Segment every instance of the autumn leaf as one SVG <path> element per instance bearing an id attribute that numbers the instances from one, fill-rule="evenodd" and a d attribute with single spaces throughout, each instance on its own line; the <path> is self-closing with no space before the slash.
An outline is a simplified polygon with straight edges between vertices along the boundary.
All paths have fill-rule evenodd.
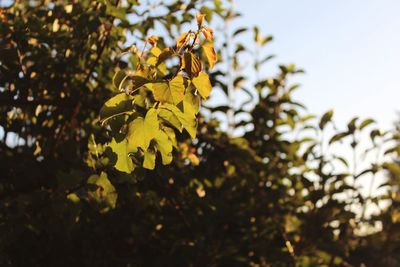
<path id="1" fill-rule="evenodd" d="M 208 75 L 204 72 L 200 72 L 199 76 L 192 79 L 192 82 L 195 87 L 198 91 L 204 100 L 205 99 L 209 96 L 212 89 L 211 83 Z"/>
<path id="2" fill-rule="evenodd" d="M 190 38 L 190 34 L 189 32 L 185 32 L 183 33 L 177 38 L 176 42 L 177 50 L 179 50 L 187 44 L 188 44 Z"/>
<path id="3" fill-rule="evenodd" d="M 197 24 L 200 29 L 204 21 L 205 15 L 200 13 L 196 15 Z"/>
<path id="4" fill-rule="evenodd" d="M 185 71 L 189 76 L 190 77 L 196 77 L 202 69 L 202 65 L 200 60 L 198 56 L 192 53 L 185 53 L 183 59 L 183 68 Z"/>
<path id="5" fill-rule="evenodd" d="M 202 47 L 208 61 L 210 69 L 212 69 L 215 64 L 217 60 L 217 58 L 216 53 L 212 44 L 210 43 L 205 43 L 207 44 L 203 44 Z"/>
<path id="6" fill-rule="evenodd" d="M 213 42 L 214 37 L 214 33 L 212 29 L 206 26 L 201 30 L 201 31 L 204 36 L 206 39 L 206 40 L 211 42 L 212 40 Z"/>
<path id="7" fill-rule="evenodd" d="M 168 82 L 162 82 L 154 83 L 153 86 L 153 91 L 154 97 L 157 101 L 170 103 L 176 105 L 183 100 L 185 88 L 186 88 L 186 83 L 185 79 L 181 76 L 176 76 L 175 78 Z"/>

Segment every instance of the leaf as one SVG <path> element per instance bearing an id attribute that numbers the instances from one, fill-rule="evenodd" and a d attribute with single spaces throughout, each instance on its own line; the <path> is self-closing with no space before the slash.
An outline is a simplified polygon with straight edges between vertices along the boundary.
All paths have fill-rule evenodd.
<path id="1" fill-rule="evenodd" d="M 374 142 L 375 138 L 378 137 L 382 136 L 382 132 L 380 130 L 376 129 L 372 130 L 370 133 L 370 137 L 373 142 Z"/>
<path id="2" fill-rule="evenodd" d="M 134 90 L 150 82 L 151 81 L 143 77 L 139 76 L 134 75 L 136 76 L 131 76 L 130 79 L 132 82 L 132 90 Z"/>
<path id="3" fill-rule="evenodd" d="M 170 125 L 177 129 L 178 131 L 182 132 L 182 125 L 178 118 L 175 116 L 173 112 L 167 109 L 159 109 L 158 112 L 158 116 L 161 118 Z"/>
<path id="4" fill-rule="evenodd" d="M 124 8 L 115 6 L 112 4 L 108 2 L 110 1 L 105 1 L 106 5 L 106 12 L 107 14 L 119 19 L 124 22 L 128 22 L 127 18 L 126 17 L 126 11 Z"/>
<path id="5" fill-rule="evenodd" d="M 183 33 L 177 38 L 176 43 L 177 50 L 179 50 L 183 47 L 188 43 L 190 39 L 189 36 L 190 38 L 190 34 L 189 32 L 185 32 Z"/>
<path id="6" fill-rule="evenodd" d="M 106 173 L 103 172 L 99 175 L 101 176 L 95 175 L 90 176 L 87 182 L 88 184 L 97 186 L 98 187 L 89 193 L 89 199 L 95 203 L 101 213 L 104 213 L 110 210 L 115 208 L 117 200 L 117 193 L 114 186 L 110 182 Z"/>
<path id="7" fill-rule="evenodd" d="M 212 69 L 214 66 L 217 60 L 216 52 L 215 51 L 212 43 L 205 43 L 207 44 L 203 44 L 202 47 L 207 59 L 209 64 L 209 68 Z"/>
<path id="8" fill-rule="evenodd" d="M 155 46 L 152 48 L 157 48 L 156 46 L 159 39 L 156 35 L 153 35 L 149 37 L 145 40 L 149 43 L 153 46 Z M 155 54 L 153 53 L 154 55 L 158 56 L 159 53 Z M 160 49 L 156 50 L 157 51 Z"/>
<path id="9" fill-rule="evenodd" d="M 326 125 L 329 121 L 331 121 L 334 111 L 332 110 L 328 111 L 322 116 L 322 117 L 319 123 L 319 127 L 322 131 Z"/>
<path id="10" fill-rule="evenodd" d="M 354 132 L 356 128 L 356 123 L 358 119 L 358 117 L 356 117 L 352 119 L 348 124 L 349 125 L 347 125 L 350 132 Z"/>
<path id="11" fill-rule="evenodd" d="M 369 125 L 376 122 L 374 121 L 376 120 L 374 120 L 370 118 L 368 119 L 366 119 L 360 124 L 359 129 L 361 130 Z"/>
<path id="12" fill-rule="evenodd" d="M 397 176 L 400 176 L 400 164 L 391 162 L 388 162 L 383 164 L 383 168 L 384 168 L 393 174 Z"/>
<path id="13" fill-rule="evenodd" d="M 185 53 L 183 59 L 183 68 L 190 78 L 195 77 L 197 77 L 199 73 L 200 73 L 202 69 L 202 65 L 200 60 L 197 55 L 196 55 L 192 53 Z"/>
<path id="14" fill-rule="evenodd" d="M 232 36 L 236 36 L 239 35 L 239 34 L 244 32 L 247 31 L 247 28 L 240 28 L 238 29 L 234 32 Z"/>
<path id="15" fill-rule="evenodd" d="M 120 115 L 127 113 L 133 113 L 132 97 L 124 93 L 121 93 L 117 95 L 108 100 L 103 106 L 100 111 L 100 121 L 103 123 L 109 119 L 115 116 Z"/>
<path id="16" fill-rule="evenodd" d="M 198 28 L 202 28 L 201 27 L 204 21 L 205 15 L 205 14 L 200 13 L 196 15 L 196 19 L 198 27 Z"/>
<path id="17" fill-rule="evenodd" d="M 141 147 L 145 152 L 148 148 L 151 140 L 155 138 L 159 129 L 159 122 L 157 116 L 157 109 L 151 108 L 147 113 L 145 118 L 139 117 L 137 118 L 128 125 L 128 132 L 127 136 L 128 142 L 131 147 Z"/>
<path id="18" fill-rule="evenodd" d="M 124 86 L 125 82 L 125 81 L 128 77 L 128 76 L 125 71 L 121 70 L 120 70 L 116 72 L 113 77 L 112 82 L 115 88 L 119 91 L 123 91 Z"/>
<path id="19" fill-rule="evenodd" d="M 240 76 L 236 78 L 235 79 L 233 83 L 234 88 L 236 88 L 240 87 L 241 84 L 246 80 L 245 77 L 241 76 Z"/>
<path id="20" fill-rule="evenodd" d="M 201 30 L 201 31 L 204 36 L 206 39 L 206 40 L 211 42 L 212 40 L 213 42 L 214 37 L 213 33 L 214 35 L 214 33 L 212 29 L 206 26 Z"/>
<path id="21" fill-rule="evenodd" d="M 177 108 L 176 106 L 166 103 L 159 107 L 162 109 L 165 109 L 171 111 L 176 117 L 182 125 L 183 128 L 188 132 L 192 139 L 196 137 L 196 118 L 189 114 L 184 113 Z"/>
<path id="22" fill-rule="evenodd" d="M 390 148 L 385 151 L 384 154 L 385 155 L 392 153 L 395 153 L 393 152 L 397 153 L 398 156 L 400 156 L 400 145 L 396 145 L 396 146 Z"/>
<path id="23" fill-rule="evenodd" d="M 149 150 L 144 152 L 144 156 L 143 167 L 147 169 L 153 170 L 155 167 L 155 162 L 156 156 L 154 152 Z"/>
<path id="24" fill-rule="evenodd" d="M 181 75 L 175 77 L 175 78 L 168 82 L 162 82 L 154 83 L 153 86 L 153 91 L 154 97 L 157 101 L 170 103 L 176 105 L 183 100 L 185 88 L 186 88 L 186 80 Z"/>
<path id="25" fill-rule="evenodd" d="M 174 52 L 171 48 L 167 48 L 163 50 L 158 57 L 158 58 L 156 66 L 160 65 L 162 63 L 172 56 L 173 54 L 174 56 Z"/>
<path id="26" fill-rule="evenodd" d="M 184 97 L 183 102 L 183 106 L 184 112 L 189 114 L 194 117 L 198 114 L 200 106 L 200 97 L 196 95 L 195 95 L 191 92 L 187 92 Z"/>
<path id="27" fill-rule="evenodd" d="M 166 134 L 171 142 L 173 146 L 173 147 L 177 148 L 178 146 L 177 147 L 177 142 L 175 132 L 172 128 L 166 127 L 164 127 L 163 130 Z"/>
<path id="28" fill-rule="evenodd" d="M 329 144 L 331 144 L 335 142 L 339 141 L 350 134 L 349 132 L 344 132 L 336 134 L 330 139 Z"/>
<path id="29" fill-rule="evenodd" d="M 108 145 L 111 149 L 117 156 L 117 159 L 115 164 L 114 167 L 119 171 L 127 173 L 131 173 L 134 169 L 135 167 L 133 163 L 131 158 L 129 157 L 129 153 L 132 152 L 136 152 L 134 151 L 130 151 L 128 147 L 128 144 L 127 139 L 124 138 L 121 142 L 118 142 L 113 138 L 111 142 Z"/>
<path id="30" fill-rule="evenodd" d="M 211 83 L 209 77 L 205 72 L 201 72 L 198 77 L 193 78 L 192 81 L 193 84 L 198 91 L 204 100 L 205 99 L 210 95 L 212 88 Z"/>
<path id="31" fill-rule="evenodd" d="M 155 139 L 156 145 L 157 148 L 161 155 L 162 159 L 162 163 L 165 165 L 171 163 L 172 159 L 172 153 L 171 155 L 172 149 L 172 143 L 169 138 L 167 134 L 163 131 L 159 131 Z"/>

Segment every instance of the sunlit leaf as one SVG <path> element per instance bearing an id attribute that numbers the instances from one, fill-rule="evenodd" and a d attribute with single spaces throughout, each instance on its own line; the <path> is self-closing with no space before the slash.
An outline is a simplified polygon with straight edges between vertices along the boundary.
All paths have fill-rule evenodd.
<path id="1" fill-rule="evenodd" d="M 103 123 L 107 120 L 115 116 L 121 115 L 127 113 L 133 113 L 133 107 L 132 103 L 133 97 L 130 96 L 124 93 L 120 93 L 107 101 L 103 106 L 100 111 L 100 119 Z"/>
<path id="2" fill-rule="evenodd" d="M 114 75 L 112 81 L 115 88 L 119 91 L 123 91 L 123 90 L 126 85 L 126 80 L 128 77 L 128 76 L 125 71 L 121 70 L 118 70 Z"/>
<path id="3" fill-rule="evenodd" d="M 143 167 L 147 169 L 153 170 L 155 167 L 155 162 L 156 156 L 154 152 L 150 150 L 148 150 L 144 152 L 144 156 Z"/>
<path id="4" fill-rule="evenodd" d="M 198 76 L 198 77 L 193 78 L 192 81 L 193 84 L 198 91 L 204 100 L 205 99 L 210 95 L 212 88 L 211 83 L 209 77 L 205 72 L 201 72 Z"/>
<path id="5" fill-rule="evenodd" d="M 217 56 L 213 45 L 209 43 L 205 43 L 207 44 L 202 45 L 202 48 L 205 54 L 209 64 L 210 69 L 212 69 L 214 66 L 217 60 Z"/>
<path id="6" fill-rule="evenodd" d="M 130 173 L 134 170 L 135 167 L 129 155 L 130 152 L 136 152 L 134 151 L 130 151 L 128 145 L 127 139 L 123 139 L 119 142 L 118 142 L 113 138 L 111 142 L 108 145 L 117 156 L 117 159 L 115 164 L 114 167 L 121 172 Z"/>
<path id="7" fill-rule="evenodd" d="M 164 103 L 160 108 L 168 110 L 172 112 L 176 117 L 182 125 L 182 126 L 189 134 L 192 138 L 196 138 L 196 118 L 189 114 L 184 113 L 175 106 L 170 104 Z"/>
<path id="8" fill-rule="evenodd" d="M 160 130 L 157 135 L 155 139 L 157 149 L 160 153 L 162 158 L 162 163 L 165 165 L 171 163 L 172 159 L 172 153 L 171 155 L 172 149 L 172 143 L 169 138 L 167 134 L 162 130 Z"/>
<path id="9" fill-rule="evenodd" d="M 153 86 L 153 91 L 154 97 L 157 101 L 170 103 L 176 105 L 183 100 L 185 88 L 187 83 L 183 77 L 179 75 L 172 79 L 171 81 L 167 82 L 162 82 L 154 83 Z"/>
<path id="10" fill-rule="evenodd" d="M 129 145 L 133 147 L 139 147 L 143 149 L 143 150 L 147 150 L 149 146 L 151 140 L 155 138 L 159 129 L 159 124 L 157 116 L 157 110 L 152 107 L 147 113 L 145 118 L 139 117 L 134 120 L 129 124 L 127 137 Z"/>

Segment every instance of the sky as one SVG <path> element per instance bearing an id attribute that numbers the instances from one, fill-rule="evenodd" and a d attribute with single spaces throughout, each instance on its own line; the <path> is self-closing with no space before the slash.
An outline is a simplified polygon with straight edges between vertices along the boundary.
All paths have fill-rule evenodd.
<path id="1" fill-rule="evenodd" d="M 236 8 L 243 16 L 236 21 L 237 25 L 258 26 L 265 35 L 273 35 L 274 40 L 265 51 L 277 56 L 273 63 L 293 63 L 305 70 L 306 74 L 296 79 L 302 86 L 295 95 L 299 101 L 305 104 L 311 113 L 320 114 L 333 107 L 335 111 L 335 119 L 338 125 L 345 125 L 352 117 L 357 116 L 362 118 L 371 117 L 378 121 L 378 125 L 384 128 L 389 128 L 398 117 L 396 112 L 400 110 L 400 0 L 340 0 L 332 1 L 310 0 L 236 0 Z"/>

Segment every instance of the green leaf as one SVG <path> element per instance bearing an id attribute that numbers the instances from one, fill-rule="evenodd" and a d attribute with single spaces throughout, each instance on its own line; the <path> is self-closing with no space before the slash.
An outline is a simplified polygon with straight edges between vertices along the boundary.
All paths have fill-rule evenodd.
<path id="1" fill-rule="evenodd" d="M 212 88 L 211 83 L 209 77 L 205 72 L 201 72 L 198 77 L 193 78 L 192 82 L 195 87 L 198 91 L 204 100 L 205 99 L 210 95 Z"/>
<path id="2" fill-rule="evenodd" d="M 319 123 L 319 127 L 322 131 L 323 130 L 328 122 L 331 121 L 334 111 L 332 110 L 328 111 L 327 111 L 322 117 Z"/>
<path id="3" fill-rule="evenodd" d="M 114 5 L 107 0 L 106 2 L 105 0 L 106 6 L 106 12 L 107 14 L 119 19 L 124 22 L 128 22 L 127 18 L 126 17 L 126 11 L 123 7 L 119 7 Z"/>
<path id="4" fill-rule="evenodd" d="M 159 129 L 159 122 L 157 116 L 157 109 L 151 108 L 147 113 L 145 118 L 139 117 L 130 123 L 128 127 L 128 132 L 127 136 L 128 142 L 131 147 L 141 147 L 145 152 L 148 148 L 151 140 L 155 138 Z"/>
<path id="5" fill-rule="evenodd" d="M 389 171 L 393 174 L 397 176 L 400 176 L 400 164 L 391 162 L 388 162 L 383 164 L 383 168 L 387 169 Z"/>
<path id="6" fill-rule="evenodd" d="M 194 117 L 195 116 L 198 114 L 200 106 L 200 98 L 199 96 L 195 95 L 191 92 L 187 92 L 184 97 L 183 102 L 183 104 L 184 112 L 189 114 Z"/>
<path id="7" fill-rule="evenodd" d="M 171 155 L 172 149 L 172 144 L 167 134 L 163 131 L 159 131 L 155 139 L 156 145 L 157 148 L 161 155 L 162 159 L 162 163 L 165 165 L 171 163 L 172 159 L 172 153 Z"/>
<path id="8" fill-rule="evenodd" d="M 144 156 L 143 167 L 147 169 L 153 170 L 155 167 L 155 162 L 156 156 L 154 152 L 149 150 L 144 152 Z"/>
<path id="9" fill-rule="evenodd" d="M 196 138 L 196 118 L 191 114 L 184 113 L 175 106 L 167 103 L 166 103 L 161 106 L 160 105 L 160 109 L 165 109 L 171 111 L 176 117 L 182 125 L 182 126 L 189 134 L 192 138 Z"/>
<path id="10" fill-rule="evenodd" d="M 122 91 L 126 84 L 126 82 L 125 82 L 128 77 L 128 76 L 125 71 L 121 70 L 118 70 L 113 77 L 112 82 L 114 86 L 118 91 Z"/>
<path id="11" fill-rule="evenodd" d="M 115 208 L 117 200 L 117 193 L 114 186 L 110 182 L 106 173 L 103 172 L 99 175 L 94 175 L 90 176 L 87 182 L 89 184 L 97 186 L 93 191 L 89 192 L 89 198 L 98 208 L 101 213 L 104 213 L 110 210 Z"/>
<path id="12" fill-rule="evenodd" d="M 176 105 L 182 101 L 184 96 L 184 92 L 186 87 L 186 80 L 181 76 L 176 76 L 175 78 L 168 82 L 154 83 L 153 86 L 153 91 L 154 97 L 157 101 L 170 103 Z"/>
<path id="13" fill-rule="evenodd" d="M 358 119 L 358 117 L 356 117 L 352 119 L 348 124 L 349 125 L 347 125 L 350 132 L 354 132 L 356 129 L 356 123 Z"/>
<path id="14" fill-rule="evenodd" d="M 202 48 L 206 56 L 207 60 L 209 64 L 210 69 L 212 69 L 214 66 L 217 60 L 216 52 L 215 51 L 212 43 L 207 43 L 203 45 L 202 44 Z"/>
<path id="15" fill-rule="evenodd" d="M 111 142 L 108 145 L 111 149 L 117 156 L 117 159 L 115 164 L 114 167 L 119 171 L 127 173 L 131 173 L 134 170 L 135 166 L 132 161 L 133 160 L 129 157 L 129 153 L 133 152 L 137 152 L 133 149 L 129 149 L 127 139 L 124 138 L 121 142 L 118 142 L 113 138 Z"/>
<path id="16" fill-rule="evenodd" d="M 173 147 L 177 148 L 178 146 L 177 147 L 177 142 L 175 132 L 172 128 L 166 127 L 164 127 L 163 130 L 166 134 L 171 142 L 173 146 Z"/>
<path id="17" fill-rule="evenodd" d="M 335 142 L 339 141 L 350 134 L 349 132 L 343 132 L 335 134 L 331 139 L 330 138 L 329 144 L 331 144 Z"/>
<path id="18" fill-rule="evenodd" d="M 378 137 L 382 136 L 383 133 L 379 130 L 377 129 L 375 129 L 370 132 L 370 137 L 373 142 L 374 142 L 375 138 Z"/>
<path id="19" fill-rule="evenodd" d="M 178 131 L 182 132 L 182 125 L 178 118 L 175 116 L 173 112 L 167 109 L 159 109 L 158 116 L 161 118 L 170 125 L 177 129 Z"/>
<path id="20" fill-rule="evenodd" d="M 375 122 L 376 121 L 370 118 L 368 119 L 366 119 L 360 124 L 359 129 L 361 130 L 371 124 Z"/>
<path id="21" fill-rule="evenodd" d="M 100 121 L 103 123 L 109 119 L 115 116 L 121 115 L 127 113 L 133 113 L 132 97 L 124 93 L 121 93 L 117 95 L 108 100 L 103 106 L 100 111 Z"/>

